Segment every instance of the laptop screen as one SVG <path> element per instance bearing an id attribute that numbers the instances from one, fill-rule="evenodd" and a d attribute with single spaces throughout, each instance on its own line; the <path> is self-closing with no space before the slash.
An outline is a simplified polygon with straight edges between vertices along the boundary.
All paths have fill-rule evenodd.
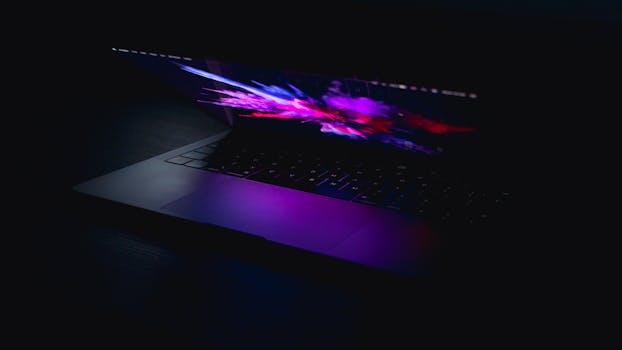
<path id="1" fill-rule="evenodd" d="M 478 107 L 478 94 L 472 91 L 458 91 L 429 86 L 418 86 L 411 83 L 363 80 L 354 78 L 338 77 L 247 66 L 216 61 L 118 48 L 112 48 L 115 52 L 129 57 L 140 65 L 153 72 L 201 105 L 211 114 L 233 127 L 248 128 L 284 133 L 290 136 L 314 136 L 326 138 L 338 138 L 359 143 L 376 144 L 433 157 L 462 153 L 473 145 L 481 122 L 481 113 Z"/>

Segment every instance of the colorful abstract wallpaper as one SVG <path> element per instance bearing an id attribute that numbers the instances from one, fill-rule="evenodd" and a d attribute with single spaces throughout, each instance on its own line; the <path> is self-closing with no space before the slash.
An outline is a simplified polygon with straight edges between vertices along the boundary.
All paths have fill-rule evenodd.
<path id="1" fill-rule="evenodd" d="M 341 87 L 342 83 L 338 80 L 332 80 L 321 96 L 313 96 L 290 83 L 286 83 L 281 86 L 271 85 L 257 81 L 242 82 L 177 62 L 172 62 L 182 70 L 210 81 L 224 84 L 227 88 L 216 89 L 202 86 L 201 98 L 197 102 L 239 109 L 238 116 L 244 118 L 288 119 L 316 125 L 322 133 L 336 134 L 355 139 L 376 141 L 411 151 L 420 152 L 431 155 L 437 154 L 438 150 L 428 148 L 417 142 L 417 135 L 424 133 L 438 135 L 460 133 L 468 133 L 474 131 L 474 127 L 453 125 L 431 119 L 421 114 L 364 96 L 353 96 L 342 91 Z"/>

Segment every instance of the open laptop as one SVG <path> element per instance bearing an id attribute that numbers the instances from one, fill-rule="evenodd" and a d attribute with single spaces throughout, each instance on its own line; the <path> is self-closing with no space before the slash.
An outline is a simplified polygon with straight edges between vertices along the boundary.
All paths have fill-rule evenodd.
<path id="1" fill-rule="evenodd" d="M 401 82 L 375 81 L 322 75 L 228 63 L 207 59 L 113 47 L 113 54 L 134 61 L 139 69 L 148 70 L 204 108 L 208 115 L 227 125 L 228 131 L 157 156 L 75 186 L 75 191 L 175 217 L 234 230 L 284 245 L 375 268 L 411 275 L 427 273 L 436 240 L 446 232 L 474 230 L 501 216 L 510 196 L 504 180 L 491 171 L 491 134 L 496 132 L 486 125 L 487 112 L 477 91 L 461 91 Z"/>

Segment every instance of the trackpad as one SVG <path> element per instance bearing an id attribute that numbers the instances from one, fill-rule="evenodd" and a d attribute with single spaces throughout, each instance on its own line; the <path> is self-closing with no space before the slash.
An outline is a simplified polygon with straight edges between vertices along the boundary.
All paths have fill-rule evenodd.
<path id="1" fill-rule="evenodd" d="M 269 240 L 321 253 L 326 252 L 341 242 L 364 224 L 371 208 L 345 201 L 290 189 L 219 174 L 213 174 L 205 178 L 197 191 L 164 206 L 162 210 L 190 220 L 211 224 L 264 237 Z"/>

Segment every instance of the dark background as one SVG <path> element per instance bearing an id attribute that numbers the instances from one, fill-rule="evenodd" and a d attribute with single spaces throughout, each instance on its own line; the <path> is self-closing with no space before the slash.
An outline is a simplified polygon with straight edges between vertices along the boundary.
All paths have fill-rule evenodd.
<path id="1" fill-rule="evenodd" d="M 559 220 L 544 220 L 567 208 L 554 201 L 569 180 L 550 167 L 589 158 L 596 147 L 589 127 L 607 125 L 606 101 L 619 71 L 617 52 L 621 15 L 615 4 L 550 3 L 546 6 L 521 2 L 451 4 L 447 2 L 364 1 L 360 2 L 309 2 L 215 5 L 168 4 L 164 7 L 94 6 L 77 15 L 39 11 L 38 41 L 26 41 L 29 59 L 11 68 L 22 79 L 15 85 L 26 97 L 3 138 L 14 148 L 7 187 L 15 196 L 19 215 L 10 215 L 19 225 L 9 231 L 27 240 L 16 245 L 19 304 L 24 340 L 79 346 L 104 343 L 142 346 L 167 344 L 219 348 L 347 348 L 370 344 L 391 348 L 403 341 L 409 348 L 423 342 L 526 342 L 551 333 L 550 325 L 559 315 L 559 295 L 549 290 L 563 270 L 553 270 L 542 256 L 552 238 L 562 242 Z M 70 189 L 77 183 L 211 135 L 220 127 L 151 78 L 112 58 L 112 46 L 218 58 L 235 62 L 399 81 L 405 79 L 429 85 L 479 91 L 499 113 L 498 126 L 514 128 L 498 158 L 515 162 L 517 190 L 515 220 L 490 232 L 464 232 L 450 241 L 444 260 L 448 268 L 431 278 L 405 279 L 285 249 L 249 242 L 233 234 L 213 232 L 217 240 L 207 236 L 203 227 L 75 196 Z"/>

